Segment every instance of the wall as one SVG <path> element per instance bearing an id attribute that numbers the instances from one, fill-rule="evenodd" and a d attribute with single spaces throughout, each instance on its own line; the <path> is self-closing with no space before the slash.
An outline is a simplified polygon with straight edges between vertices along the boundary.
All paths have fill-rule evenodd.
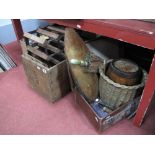
<path id="1" fill-rule="evenodd" d="M 16 40 L 16 38 L 12 24 L 10 19 L 0 19 L 0 43 L 5 44 L 7 44 L 11 42 Z M 34 30 L 39 27 L 42 27 L 47 25 L 47 22 L 41 20 L 31 19 L 21 19 L 22 27 L 23 27 L 23 31 L 26 32 Z"/>

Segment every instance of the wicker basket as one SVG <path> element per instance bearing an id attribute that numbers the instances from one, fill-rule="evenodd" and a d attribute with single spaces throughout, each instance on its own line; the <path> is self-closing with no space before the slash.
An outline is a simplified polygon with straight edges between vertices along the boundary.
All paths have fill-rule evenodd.
<path id="1" fill-rule="evenodd" d="M 108 107 L 112 110 L 113 110 L 117 108 L 123 104 L 124 104 L 132 100 L 136 97 L 138 93 L 144 86 L 147 76 L 146 70 L 145 72 L 143 69 L 143 75 L 141 83 L 137 85 L 131 86 L 122 85 L 114 82 L 105 75 L 103 69 L 100 68 L 99 71 L 100 72 L 99 87 L 100 96 L 101 100 L 106 104 L 104 105 Z"/>

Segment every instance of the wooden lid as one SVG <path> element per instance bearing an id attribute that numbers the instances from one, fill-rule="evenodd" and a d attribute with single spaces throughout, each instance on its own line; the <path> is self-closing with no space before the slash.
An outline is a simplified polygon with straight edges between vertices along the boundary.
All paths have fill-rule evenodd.
<path id="1" fill-rule="evenodd" d="M 111 66 L 113 71 L 117 74 L 121 76 L 122 77 L 131 78 L 139 76 L 140 69 L 138 65 L 131 61 L 126 59 L 121 59 L 113 61 Z"/>

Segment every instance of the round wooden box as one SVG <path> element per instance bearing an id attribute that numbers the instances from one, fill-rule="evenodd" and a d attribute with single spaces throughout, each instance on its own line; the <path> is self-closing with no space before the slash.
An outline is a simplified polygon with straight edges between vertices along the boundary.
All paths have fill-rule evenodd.
<path id="1" fill-rule="evenodd" d="M 140 67 L 138 65 L 131 61 L 126 59 L 119 59 L 117 60 L 113 60 L 113 61 L 109 63 L 106 73 L 106 74 L 110 79 L 116 83 L 118 83 L 122 85 L 131 86 L 139 84 L 141 80 L 142 75 L 142 71 Z"/>

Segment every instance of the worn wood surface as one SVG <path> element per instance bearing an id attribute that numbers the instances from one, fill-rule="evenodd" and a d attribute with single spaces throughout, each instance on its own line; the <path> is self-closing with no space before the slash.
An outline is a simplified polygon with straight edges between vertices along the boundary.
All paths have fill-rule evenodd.
<path id="1" fill-rule="evenodd" d="M 46 48 L 52 52 L 58 53 L 62 52 L 62 50 L 56 47 L 49 44 L 43 45 L 41 44 L 37 44 L 40 46 Z"/>
<path id="2" fill-rule="evenodd" d="M 27 53 L 27 49 L 26 44 L 24 40 L 20 40 L 20 43 L 22 50 L 23 53 Z"/>
<path id="3" fill-rule="evenodd" d="M 39 37 L 29 33 L 25 32 L 24 35 L 24 37 L 32 40 L 36 42 L 41 44 L 45 44 L 46 39 L 42 37 L 42 38 Z"/>
<path id="4" fill-rule="evenodd" d="M 48 55 L 33 47 L 29 46 L 27 46 L 27 50 L 38 56 L 43 59 L 46 60 L 48 59 Z"/>
<path id="5" fill-rule="evenodd" d="M 128 103 L 121 106 L 115 110 L 111 112 L 110 112 L 108 116 L 104 118 L 99 117 L 99 115 L 94 110 L 91 106 L 89 102 L 80 94 L 76 88 L 74 88 L 73 93 L 74 91 L 75 99 L 76 103 L 80 106 L 82 110 L 85 114 L 89 120 L 94 126 L 99 133 L 103 132 L 105 130 L 110 127 L 111 127 L 115 124 L 121 120 L 126 118 L 127 117 L 131 114 L 134 113 L 137 107 L 139 102 L 139 98 L 137 98 L 133 101 Z"/>
<path id="6" fill-rule="evenodd" d="M 54 26 L 48 26 L 47 28 L 53 31 L 55 31 L 61 33 L 65 33 L 65 30 L 63 29 L 58 28 Z"/>
<path id="7" fill-rule="evenodd" d="M 41 29 L 38 29 L 37 32 L 50 37 L 54 39 L 58 39 L 59 38 L 59 34 L 45 30 Z"/>
<path id="8" fill-rule="evenodd" d="M 106 74 L 111 80 L 117 83 L 124 85 L 131 86 L 139 84 L 142 78 L 142 72 L 138 65 L 135 65 L 137 64 L 131 62 L 130 60 L 124 59 L 119 59 L 121 60 L 117 60 L 109 63 L 108 68 Z M 117 63 L 116 65 L 118 66 L 115 66 L 115 64 L 116 62 Z"/>
<path id="9" fill-rule="evenodd" d="M 65 95 L 70 91 L 70 86 L 67 68 L 67 64 L 63 53 L 63 49 L 59 48 L 60 47 L 56 45 L 59 44 L 58 40 L 60 35 L 59 34 L 54 32 L 53 30 L 52 32 L 42 29 L 41 29 L 36 30 L 36 31 L 24 34 L 24 39 L 21 43 L 23 52 L 22 59 L 23 64 L 25 72 L 26 75 L 29 82 L 30 86 L 40 94 L 46 98 L 50 101 L 53 102 L 59 99 Z M 33 34 L 37 32 L 37 33 L 39 35 Z M 34 42 L 29 42 L 29 40 L 31 40 Z M 49 44 L 52 42 L 54 44 Z"/>
<path id="10" fill-rule="evenodd" d="M 32 88 L 36 90 L 38 92 L 43 96 L 49 100 L 53 102 L 59 99 L 63 96 L 67 94 L 70 90 L 69 78 L 67 72 L 66 60 L 63 61 L 56 65 L 49 68 L 44 66 L 44 65 L 37 60 L 36 62 L 34 57 L 32 60 L 32 57 L 30 55 L 24 54 L 23 56 L 22 54 L 22 59 L 25 72 L 28 80 Z"/>

